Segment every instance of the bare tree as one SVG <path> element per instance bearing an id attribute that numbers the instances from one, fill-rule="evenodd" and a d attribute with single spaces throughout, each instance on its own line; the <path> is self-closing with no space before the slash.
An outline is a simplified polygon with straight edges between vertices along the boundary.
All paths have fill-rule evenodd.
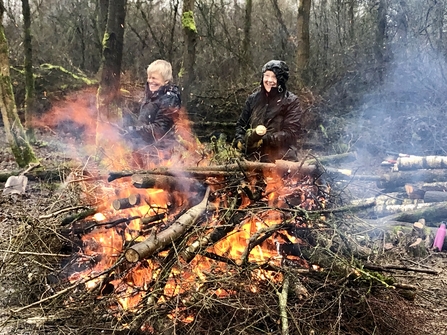
<path id="1" fill-rule="evenodd" d="M 299 86 L 305 86 L 305 72 L 307 68 L 309 60 L 310 54 L 310 34 L 309 32 L 310 18 L 311 0 L 300 0 L 298 10 L 298 17 L 297 22 L 298 30 L 297 34 L 298 38 L 297 55 L 296 61 L 297 67 L 297 80 Z"/>
<path id="2" fill-rule="evenodd" d="M 386 44 L 385 46 L 386 32 L 386 0 L 378 0 L 377 17 L 377 23 L 375 45 L 375 54 L 377 65 L 377 71 L 379 82 L 383 82 L 384 68 L 384 59 L 385 55 L 384 55 Z"/>
<path id="3" fill-rule="evenodd" d="M 249 66 L 252 58 L 250 46 L 251 42 L 251 37 L 252 17 L 252 13 L 253 5 L 252 0 L 248 0 L 246 1 L 245 10 L 244 31 L 244 35 L 242 45 L 242 54 L 243 56 L 245 69 L 248 70 L 252 67 Z"/>
<path id="4" fill-rule="evenodd" d="M 185 43 L 183 54 L 182 79 L 181 77 L 183 92 L 182 99 L 185 106 L 190 101 L 192 88 L 195 78 L 195 68 L 194 68 L 196 56 L 197 30 L 194 15 L 194 0 L 185 0 L 183 4 L 182 19 L 182 26 L 184 35 Z"/>
<path id="5" fill-rule="evenodd" d="M 0 109 L 1 111 L 7 139 L 17 163 L 20 167 L 24 167 L 30 163 L 36 162 L 38 161 L 29 143 L 17 112 L 11 80 L 9 59 L 8 44 L 4 31 L 3 24 L 0 24 L 0 93 L 1 97 L 0 102 Z M 2 23 L 5 10 L 3 2 L 2 0 L 0 3 L 0 20 Z"/>

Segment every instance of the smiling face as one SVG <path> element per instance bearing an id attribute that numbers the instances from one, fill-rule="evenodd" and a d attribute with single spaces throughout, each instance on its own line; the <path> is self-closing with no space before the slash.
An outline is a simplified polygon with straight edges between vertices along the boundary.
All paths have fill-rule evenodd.
<path id="1" fill-rule="evenodd" d="M 268 70 L 264 72 L 263 77 L 263 83 L 264 87 L 267 92 L 270 92 L 273 87 L 277 87 L 277 79 L 275 73 L 272 71 Z"/>
<path id="2" fill-rule="evenodd" d="M 158 90 L 161 86 L 165 85 L 168 81 L 164 79 L 162 75 L 158 72 L 153 72 L 149 74 L 148 73 L 148 77 L 147 81 L 149 85 L 149 89 L 152 93 Z"/>

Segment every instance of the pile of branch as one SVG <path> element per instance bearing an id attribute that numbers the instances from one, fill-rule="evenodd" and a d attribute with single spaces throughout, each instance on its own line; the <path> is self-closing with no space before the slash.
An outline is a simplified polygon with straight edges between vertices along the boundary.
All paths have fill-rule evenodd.
<path id="1" fill-rule="evenodd" d="M 232 164 L 204 167 L 162 168 L 140 171 L 124 171 L 110 172 L 108 182 L 96 178 L 95 183 L 111 188 L 126 185 L 129 196 L 111 199 L 109 206 L 99 205 L 72 207 L 72 212 L 60 211 L 40 216 L 39 220 L 47 220 L 70 214 L 59 220 L 58 234 L 71 243 L 63 269 L 56 274 L 59 290 L 44 291 L 34 302 L 12 310 L 15 317 L 35 307 L 44 311 L 47 318 L 64 318 L 56 307 L 59 300 L 64 306 L 60 310 L 83 318 L 84 322 L 98 313 L 109 316 L 93 324 L 112 324 L 115 331 L 151 334 L 181 332 L 207 333 L 231 329 L 237 333 L 329 333 L 335 331 L 334 325 L 341 324 L 348 329 L 379 329 L 384 333 L 392 334 L 392 329 L 404 329 L 411 324 L 405 317 L 383 307 L 378 297 L 369 297 L 371 287 L 394 288 L 412 293 L 415 287 L 404 287 L 392 279 L 379 275 L 375 271 L 389 271 L 371 264 L 370 269 L 359 266 L 352 256 L 363 258 L 362 247 L 331 220 L 336 213 L 363 210 L 371 205 L 363 204 L 341 207 L 330 206 L 332 194 L 327 180 L 335 176 L 346 178 L 346 171 L 326 168 L 315 161 L 266 163 L 239 161 Z M 244 239 L 244 248 L 236 255 L 231 254 L 232 237 L 244 231 L 244 223 L 252 223 Z M 163 190 L 167 200 L 166 205 L 155 208 L 145 188 Z M 393 299 L 393 307 L 405 305 L 403 295 L 389 293 L 386 299 Z M 264 246 L 276 250 L 274 254 L 260 260 L 253 257 L 255 252 L 265 252 Z M 136 215 L 134 209 L 151 205 L 151 213 Z M 354 309 L 367 316 L 361 325 L 352 314 Z M 104 221 L 97 221 L 94 213 L 115 214 Z M 101 236 L 113 241 L 113 245 L 101 246 Z M 356 298 L 359 293 L 368 298 L 361 305 Z M 112 257 L 106 258 L 104 251 L 108 248 L 114 250 Z M 122 301 L 138 301 L 129 306 Z M 147 276 L 144 281 L 138 276 L 143 273 Z"/>

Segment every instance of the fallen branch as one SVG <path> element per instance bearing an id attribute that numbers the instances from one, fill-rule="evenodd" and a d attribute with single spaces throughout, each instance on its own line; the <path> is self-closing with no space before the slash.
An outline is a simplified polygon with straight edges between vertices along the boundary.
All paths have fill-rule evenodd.
<path id="1" fill-rule="evenodd" d="M 283 283 L 281 291 L 277 293 L 279 300 L 280 319 L 281 321 L 281 335 L 288 335 L 289 333 L 289 326 L 287 312 L 288 295 L 289 287 L 289 276 L 286 272 L 284 275 Z"/>
<path id="2" fill-rule="evenodd" d="M 432 274 L 438 275 L 440 272 L 433 269 L 422 269 L 418 268 L 410 267 L 395 265 L 374 265 L 376 264 L 366 263 L 368 264 L 364 264 L 364 268 L 375 271 L 390 271 L 395 270 L 410 271 L 423 273 Z"/>
<path id="3" fill-rule="evenodd" d="M 149 174 L 156 175 L 163 175 L 176 177 L 180 176 L 187 177 L 193 177 L 199 175 L 203 177 L 219 175 L 236 175 L 246 171 L 271 172 L 275 171 L 280 174 L 287 173 L 293 174 L 298 173 L 304 175 L 321 175 L 324 171 L 320 168 L 314 165 L 310 165 L 304 162 L 295 162 L 282 160 L 278 160 L 274 163 L 267 163 L 246 161 L 244 160 L 234 164 L 210 166 L 192 167 L 185 167 L 181 169 L 161 167 L 150 170 L 127 171 L 115 172 L 110 172 L 108 179 L 109 182 L 122 177 L 126 177 L 136 175 L 145 175 Z M 329 171 L 341 171 L 338 169 L 329 169 Z"/>
<path id="4" fill-rule="evenodd" d="M 152 234 L 145 240 L 127 249 L 125 253 L 125 257 L 128 261 L 133 263 L 149 257 L 157 251 L 162 249 L 176 240 L 195 224 L 195 223 L 206 210 L 208 198 L 210 191 L 207 187 L 203 200 L 197 205 L 191 208 L 174 222 L 171 226 L 161 232 Z"/>

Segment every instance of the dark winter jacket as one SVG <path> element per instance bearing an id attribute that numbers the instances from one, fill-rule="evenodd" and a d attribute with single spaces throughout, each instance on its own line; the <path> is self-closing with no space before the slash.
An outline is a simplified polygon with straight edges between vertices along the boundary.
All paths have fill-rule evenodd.
<path id="1" fill-rule="evenodd" d="M 149 89 L 148 83 L 146 83 L 144 100 L 141 106 L 138 120 L 141 125 L 137 128 L 137 132 L 146 143 L 151 144 L 158 141 L 173 140 L 174 138 L 175 124 L 178 118 L 178 112 L 181 105 L 180 90 L 176 85 L 170 84 L 160 87 L 160 89 L 152 93 Z"/>
<path id="2" fill-rule="evenodd" d="M 296 160 L 296 149 L 294 146 L 301 133 L 301 128 L 300 121 L 302 113 L 298 97 L 285 89 L 285 83 L 282 84 L 283 90 L 274 87 L 268 94 L 263 85 L 261 82 L 261 89 L 250 95 L 246 101 L 245 106 L 236 126 L 235 142 L 240 141 L 247 146 L 245 149 L 248 156 L 257 156 L 262 161 L 273 162 L 278 159 Z M 267 129 L 267 133 L 263 136 L 261 146 L 256 149 L 251 149 L 246 145 L 247 141 L 247 130 L 254 129 L 259 125 L 264 125 Z"/>

